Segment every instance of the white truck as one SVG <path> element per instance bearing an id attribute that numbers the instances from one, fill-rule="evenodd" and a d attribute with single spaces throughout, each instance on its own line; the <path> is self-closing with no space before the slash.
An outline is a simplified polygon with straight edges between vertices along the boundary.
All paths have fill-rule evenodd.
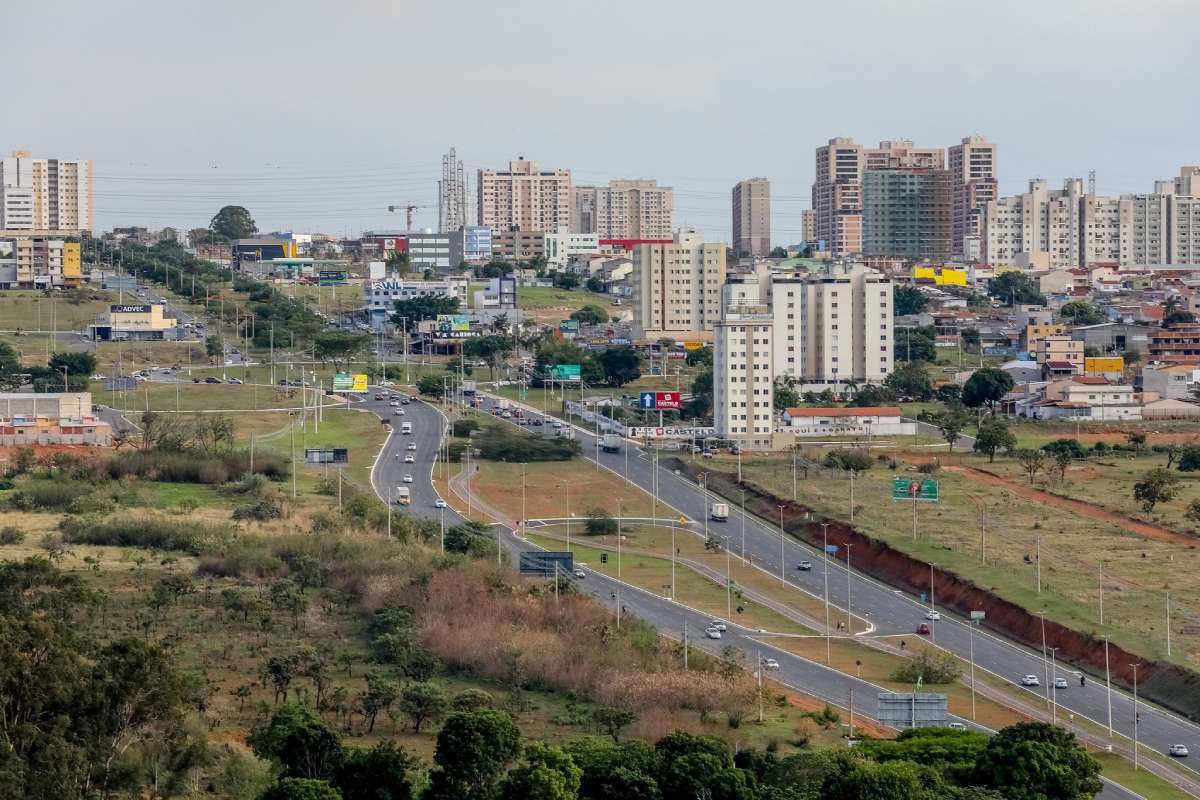
<path id="1" fill-rule="evenodd" d="M 621 436 L 614 434 L 603 434 L 600 439 L 600 446 L 603 451 L 609 453 L 619 452 L 621 443 Z"/>
<path id="2" fill-rule="evenodd" d="M 401 433 L 405 435 L 411 435 L 413 430 L 411 422 L 404 422 L 401 426 Z"/>
<path id="3" fill-rule="evenodd" d="M 409 505 L 411 502 L 411 494 L 409 486 L 400 485 L 396 487 L 396 502 L 401 505 Z"/>
<path id="4" fill-rule="evenodd" d="M 712 520 L 720 522 L 724 522 L 728 520 L 729 514 L 729 507 L 727 503 L 712 503 L 710 514 Z"/>

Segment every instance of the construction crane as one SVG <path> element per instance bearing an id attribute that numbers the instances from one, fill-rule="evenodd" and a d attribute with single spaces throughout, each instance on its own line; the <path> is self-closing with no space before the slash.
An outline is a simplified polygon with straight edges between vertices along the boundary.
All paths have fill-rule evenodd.
<path id="1" fill-rule="evenodd" d="M 403 209 L 406 215 L 406 232 L 411 233 L 412 227 L 412 217 L 414 211 L 434 207 L 430 205 L 406 204 L 399 205 L 388 205 L 388 211 L 393 213 Z"/>

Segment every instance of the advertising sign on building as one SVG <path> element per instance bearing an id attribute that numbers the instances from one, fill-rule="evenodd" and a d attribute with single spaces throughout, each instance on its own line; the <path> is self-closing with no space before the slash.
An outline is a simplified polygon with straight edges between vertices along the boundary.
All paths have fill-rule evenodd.
<path id="1" fill-rule="evenodd" d="M 936 502 L 939 498 L 937 480 L 925 479 L 917 480 L 898 477 L 893 479 L 892 500 L 912 500 Z"/>
<path id="2" fill-rule="evenodd" d="M 681 439 L 706 438 L 715 434 L 715 429 L 710 427 L 661 426 L 659 427 L 632 427 L 628 429 L 628 434 L 631 438 L 652 439 Z"/>
<path id="3" fill-rule="evenodd" d="M 1100 374 L 1123 373 L 1125 365 L 1123 357 L 1089 357 L 1085 358 L 1085 373 L 1090 374 Z"/>
<path id="4" fill-rule="evenodd" d="M 437 318 L 437 328 L 440 335 L 451 337 L 463 337 L 469 335 L 470 331 L 470 315 L 439 315 Z"/>
<path id="5" fill-rule="evenodd" d="M 681 406 L 680 393 L 667 391 L 655 392 L 653 390 L 639 393 L 639 407 L 644 410 L 679 410 Z"/>
<path id="6" fill-rule="evenodd" d="M 112 304 L 109 309 L 110 313 L 120 314 L 147 313 L 151 313 L 151 305 L 147 304 L 126 305 Z"/>
<path id="7" fill-rule="evenodd" d="M 577 382 L 581 380 L 581 366 L 577 364 L 559 364 L 551 366 L 550 373 L 551 379 L 562 381 L 573 381 Z"/>

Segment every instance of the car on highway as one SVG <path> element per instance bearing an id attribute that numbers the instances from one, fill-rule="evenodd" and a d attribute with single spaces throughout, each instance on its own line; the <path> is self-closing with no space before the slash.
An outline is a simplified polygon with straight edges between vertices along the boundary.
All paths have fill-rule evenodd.
<path id="1" fill-rule="evenodd" d="M 941 618 L 940 612 L 931 609 L 925 613 L 925 619 L 932 621 L 939 621 Z"/>
<path id="2" fill-rule="evenodd" d="M 1021 685 L 1028 687 L 1033 687 L 1040 686 L 1040 682 L 1038 676 L 1033 674 L 1025 674 L 1020 681 Z"/>
<path id="3" fill-rule="evenodd" d="M 417 446 L 415 442 L 410 442 L 407 446 L 407 450 L 410 451 L 415 451 L 417 450 Z"/>
<path id="4" fill-rule="evenodd" d="M 374 395 L 374 399 L 378 401 L 380 401 L 386 399 L 386 395 L 384 393 L 380 392 Z"/>
<path id="5" fill-rule="evenodd" d="M 718 640 L 722 638 L 722 632 L 716 628 L 710 627 L 705 629 L 705 633 L 707 637 L 711 639 Z"/>
<path id="6" fill-rule="evenodd" d="M 408 453 L 405 457 L 404 462 L 407 463 L 415 463 L 415 459 L 413 455 L 409 454 Z"/>
<path id="7" fill-rule="evenodd" d="M 1065 677 L 1058 676 L 1054 680 L 1054 687 L 1057 689 L 1068 689 L 1068 683 Z"/>
<path id="8" fill-rule="evenodd" d="M 961 722 L 950 722 L 947 726 L 949 729 L 959 731 L 966 731 L 966 725 Z"/>
<path id="9" fill-rule="evenodd" d="M 389 405 L 394 408 L 398 408 L 400 406 L 400 402 L 397 400 L 394 400 L 390 401 Z"/>
<path id="10" fill-rule="evenodd" d="M 408 405 L 410 404 L 410 400 L 408 397 L 404 397 L 401 401 L 402 406 L 403 405 Z"/>
<path id="11" fill-rule="evenodd" d="M 811 571 L 813 566 L 811 562 L 807 560 L 802 560 L 797 564 L 797 569 L 801 571 Z"/>
<path id="12" fill-rule="evenodd" d="M 434 503 L 434 507 L 439 508 L 444 508 L 448 507 L 446 501 L 441 498 L 437 498 Z"/>
<path id="13" fill-rule="evenodd" d="M 221 379 L 214 376 L 208 376 L 204 382 L 208 384 L 218 384 L 222 383 Z"/>
<path id="14" fill-rule="evenodd" d="M 1188 757 L 1189 753 L 1188 748 L 1182 744 L 1172 744 L 1168 749 L 1168 754 L 1173 757 Z"/>
<path id="15" fill-rule="evenodd" d="M 412 474 L 407 473 L 403 475 L 403 483 L 413 483 L 413 478 Z"/>
<path id="16" fill-rule="evenodd" d="M 931 629 L 928 623 L 920 623 L 916 629 L 916 633 L 920 635 L 930 635 Z"/>
<path id="17" fill-rule="evenodd" d="M 710 623 L 708 627 L 716 629 L 720 631 L 727 631 L 727 626 L 724 622 L 719 619 L 713 619 Z"/>
<path id="18" fill-rule="evenodd" d="M 767 658 L 763 660 L 763 665 L 764 669 L 771 670 L 776 670 L 780 669 L 780 664 L 776 659 L 772 658 Z"/>
<path id="19" fill-rule="evenodd" d="M 227 383 L 233 384 L 240 385 L 244 382 L 242 380 L 235 377 L 236 378 L 230 378 Z"/>
<path id="20" fill-rule="evenodd" d="M 581 579 L 586 578 L 586 573 L 581 567 L 576 567 L 572 570 L 575 577 Z"/>
<path id="21" fill-rule="evenodd" d="M 402 408 L 396 408 L 394 412 L 396 416 L 404 416 L 406 415 L 406 411 Z"/>

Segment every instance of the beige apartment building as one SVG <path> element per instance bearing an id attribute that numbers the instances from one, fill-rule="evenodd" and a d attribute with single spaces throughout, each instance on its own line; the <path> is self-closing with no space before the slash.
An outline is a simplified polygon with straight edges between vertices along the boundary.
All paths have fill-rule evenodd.
<path id="1" fill-rule="evenodd" d="M 722 309 L 720 318 L 714 323 L 713 400 L 715 434 L 721 439 L 735 441 L 747 449 L 768 450 L 772 447 L 774 424 L 773 391 L 777 369 L 773 361 L 776 349 L 773 343 L 774 318 L 769 300 L 761 296 L 758 281 L 752 277 L 736 277 L 722 287 Z"/>
<path id="2" fill-rule="evenodd" d="M 82 279 L 82 247 L 78 239 L 71 240 L 65 233 L 55 232 L 48 234 L 37 233 L 25 234 L 18 231 L 0 230 L 0 289 L 67 287 L 79 285 Z"/>
<path id="3" fill-rule="evenodd" d="M 757 257 L 767 257 L 771 251 L 770 201 L 770 184 L 766 177 L 757 177 L 738 182 L 732 189 L 732 246 L 735 254 Z"/>
<path id="4" fill-rule="evenodd" d="M 997 146 L 982 136 L 973 135 L 964 138 L 949 149 L 949 169 L 953 175 L 954 195 L 952 212 L 954 253 L 957 257 L 969 260 L 978 260 L 981 254 L 983 217 L 987 203 L 999 197 L 998 183 Z"/>
<path id="5" fill-rule="evenodd" d="M 494 233 L 510 230 L 546 233 L 556 233 L 561 228 L 569 228 L 571 213 L 571 174 L 569 170 L 540 170 L 536 162 L 520 159 L 510 162 L 508 170 L 478 170 L 478 215 L 479 225 L 490 228 Z"/>
<path id="6" fill-rule="evenodd" d="M 801 210 L 800 217 L 800 225 L 802 237 L 802 241 L 808 244 L 814 244 L 817 240 L 816 229 L 816 215 L 814 210 L 810 209 Z"/>
<path id="7" fill-rule="evenodd" d="M 726 246 L 720 243 L 706 243 L 701 235 L 692 229 L 682 229 L 676 233 L 670 243 L 636 245 L 632 252 L 633 268 L 630 281 L 634 291 L 634 324 L 644 337 L 675 336 L 690 340 L 710 340 L 714 324 L 720 317 L 721 287 L 726 277 Z"/>
<path id="8" fill-rule="evenodd" d="M 19 231 L 59 231 L 71 235 L 93 230 L 93 185 L 92 162 L 87 160 L 34 159 L 28 151 L 14 151 L 11 155 L 0 160 L 0 230 Z"/>
<path id="9" fill-rule="evenodd" d="M 674 227 L 674 188 L 658 186 L 657 180 L 640 179 L 636 180 L 613 180 L 606 186 L 575 186 L 571 192 L 571 233 L 596 234 L 599 239 L 647 240 L 671 240 Z"/>

